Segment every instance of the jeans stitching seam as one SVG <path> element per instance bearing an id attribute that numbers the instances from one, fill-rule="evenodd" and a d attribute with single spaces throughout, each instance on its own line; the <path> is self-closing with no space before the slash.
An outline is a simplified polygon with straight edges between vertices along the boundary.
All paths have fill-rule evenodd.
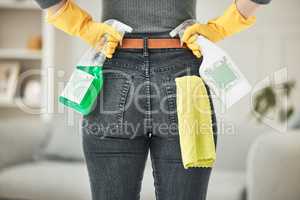
<path id="1" fill-rule="evenodd" d="M 129 88 L 129 81 L 125 81 L 125 83 L 124 83 L 120 92 L 121 93 L 120 98 L 119 109 L 119 113 L 117 114 L 118 122 L 119 125 L 122 126 L 124 119 L 125 105 L 127 100 Z"/>
<path id="2" fill-rule="evenodd" d="M 167 96 L 168 108 L 168 116 L 170 123 L 176 123 L 175 117 L 176 113 L 171 113 L 171 110 L 175 109 L 175 108 L 174 104 L 175 105 L 173 100 L 171 100 L 170 96 L 172 95 L 171 86 L 167 86 L 166 85 L 165 90 Z"/>

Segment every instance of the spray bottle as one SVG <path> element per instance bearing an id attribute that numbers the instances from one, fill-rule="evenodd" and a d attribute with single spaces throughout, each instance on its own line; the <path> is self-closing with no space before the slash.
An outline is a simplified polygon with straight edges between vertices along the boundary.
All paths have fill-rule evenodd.
<path id="1" fill-rule="evenodd" d="M 213 91 L 227 109 L 237 102 L 251 90 L 251 86 L 248 81 L 227 53 L 219 47 L 209 40 L 204 37 L 199 35 L 197 39 L 197 43 L 201 48 L 201 52 L 203 56 L 203 60 L 201 65 L 199 68 L 199 74 L 206 83 Z M 177 34 L 181 40 L 186 29 L 186 28 L 196 23 L 196 20 L 191 19 L 185 21 L 173 30 L 170 32 L 170 36 L 174 38 Z"/>
<path id="2" fill-rule="evenodd" d="M 102 47 L 97 48 L 90 48 L 82 57 L 77 65 L 61 95 L 59 97 L 59 102 L 68 107 L 84 115 L 89 114 L 92 110 L 95 103 L 98 95 L 102 88 L 103 84 L 103 72 L 102 68 L 105 61 L 106 57 L 104 53 L 107 46 L 107 35 L 104 35 L 104 39 Z M 132 28 L 125 24 L 117 20 L 111 19 L 103 22 L 110 25 L 116 29 L 123 37 L 126 32 L 132 32 Z"/>

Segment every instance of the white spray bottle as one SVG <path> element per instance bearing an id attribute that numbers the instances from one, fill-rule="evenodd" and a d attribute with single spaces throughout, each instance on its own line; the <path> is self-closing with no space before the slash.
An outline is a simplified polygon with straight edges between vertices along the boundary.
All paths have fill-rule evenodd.
<path id="1" fill-rule="evenodd" d="M 227 53 L 219 47 L 209 40 L 202 36 L 198 36 L 197 41 L 198 44 L 201 48 L 201 52 L 203 56 L 203 60 L 201 65 L 199 68 L 199 73 L 201 77 L 205 82 L 213 91 L 215 94 L 221 101 L 227 109 L 237 102 L 248 93 L 251 91 L 251 86 L 248 81 Z M 186 28 L 196 23 L 196 20 L 191 19 L 185 21 L 173 30 L 170 32 L 170 36 L 174 37 L 178 34 L 181 40 L 186 29 Z"/>

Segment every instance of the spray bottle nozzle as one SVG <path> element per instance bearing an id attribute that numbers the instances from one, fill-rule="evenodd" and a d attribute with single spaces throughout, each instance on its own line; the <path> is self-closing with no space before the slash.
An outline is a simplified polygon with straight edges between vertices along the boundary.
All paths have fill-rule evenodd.
<path id="1" fill-rule="evenodd" d="M 115 19 L 110 19 L 105 21 L 104 22 L 104 23 L 109 25 L 116 29 L 119 32 L 131 32 L 133 31 L 132 27 L 129 26 Z"/>
<path id="2" fill-rule="evenodd" d="M 183 22 L 183 23 L 179 25 L 168 34 L 172 37 L 175 37 L 177 35 L 179 36 L 181 43 L 181 45 L 183 45 L 183 41 L 181 40 L 183 36 L 184 32 L 186 29 L 188 27 L 198 22 L 194 19 L 190 19 Z"/>
<path id="3" fill-rule="evenodd" d="M 102 52 L 106 52 L 105 51 L 107 40 L 108 35 L 106 33 L 103 38 L 103 42 L 102 40 L 100 44 L 94 48 L 90 48 L 82 57 L 79 62 L 78 65 L 85 66 L 102 66 L 106 59 L 106 55 Z M 122 36 L 123 38 L 125 33 L 126 32 L 132 32 L 133 30 L 131 27 L 117 20 L 113 19 L 108 19 L 110 20 L 106 20 L 104 23 L 109 25 L 116 29 Z"/>
<path id="4" fill-rule="evenodd" d="M 104 22 L 104 23 L 109 25 L 116 29 L 122 36 L 123 37 L 126 32 L 129 33 L 131 33 L 133 31 L 132 27 L 129 26 L 115 19 L 109 19 Z M 122 39 L 120 42 L 120 45 L 122 45 Z"/>

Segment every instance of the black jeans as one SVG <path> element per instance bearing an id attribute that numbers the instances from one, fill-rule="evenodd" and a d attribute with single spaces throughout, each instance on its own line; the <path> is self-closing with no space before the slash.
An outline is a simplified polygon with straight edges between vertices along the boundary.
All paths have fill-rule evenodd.
<path id="1" fill-rule="evenodd" d="M 112 59 L 106 61 L 103 67 L 105 79 L 103 88 L 98 98 L 94 111 L 83 119 L 83 144 L 90 180 L 93 200 L 136 200 L 140 199 L 141 182 L 148 153 L 150 149 L 156 197 L 157 200 L 205 200 L 211 168 L 195 168 L 184 170 L 182 163 L 177 124 L 176 101 L 176 92 L 175 77 L 190 75 L 199 75 L 198 70 L 202 60 L 194 57 L 190 50 L 182 48 L 174 49 L 148 49 L 146 44 L 144 49 L 118 49 Z M 128 35 L 128 37 L 144 37 L 146 42 L 147 37 L 155 37 L 148 34 Z M 214 130 L 216 143 L 216 123 L 215 116 L 213 113 Z"/>

